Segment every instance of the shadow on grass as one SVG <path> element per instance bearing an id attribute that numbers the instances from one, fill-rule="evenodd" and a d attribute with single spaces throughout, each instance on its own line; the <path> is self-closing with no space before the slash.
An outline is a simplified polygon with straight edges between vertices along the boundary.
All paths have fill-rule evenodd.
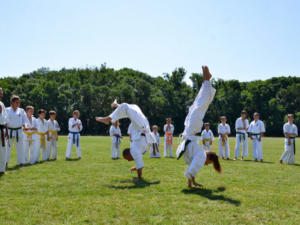
<path id="1" fill-rule="evenodd" d="M 82 159 L 80 158 L 70 158 L 66 159 L 66 161 L 78 161 Z"/>
<path id="2" fill-rule="evenodd" d="M 121 180 L 120 183 L 131 184 L 129 185 L 105 185 L 106 187 L 116 189 L 121 189 L 121 190 L 125 189 L 129 189 L 144 188 L 153 185 L 161 184 L 160 183 L 159 179 L 158 181 L 150 182 L 144 179 L 140 180 L 136 179 L 138 178 L 134 178 L 131 180 Z"/>
<path id="3" fill-rule="evenodd" d="M 300 166 L 300 164 L 295 164 L 297 163 L 293 164 L 289 164 L 287 165 L 296 166 Z"/>
<path id="4" fill-rule="evenodd" d="M 248 162 L 259 163 L 263 163 L 274 164 L 274 162 L 266 161 L 261 162 L 259 161 L 255 162 L 254 160 L 242 160 L 240 161 Z"/>
<path id="5" fill-rule="evenodd" d="M 181 192 L 185 194 L 194 194 L 199 195 L 213 201 L 217 200 L 227 202 L 236 206 L 238 206 L 242 203 L 238 200 L 236 200 L 223 196 L 225 195 L 215 194 L 214 193 L 224 192 L 225 191 L 225 187 L 219 187 L 215 190 L 208 189 L 202 188 L 195 188 L 183 189 Z"/>

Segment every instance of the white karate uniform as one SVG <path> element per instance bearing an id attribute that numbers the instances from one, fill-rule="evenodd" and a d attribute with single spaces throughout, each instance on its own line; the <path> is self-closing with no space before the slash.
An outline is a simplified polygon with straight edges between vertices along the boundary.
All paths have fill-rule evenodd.
<path id="1" fill-rule="evenodd" d="M 57 150 L 58 132 L 60 131 L 60 127 L 57 121 L 56 120 L 52 121 L 50 118 L 47 122 L 48 123 L 48 127 L 49 133 L 50 141 L 47 141 L 47 158 L 50 159 L 51 151 L 52 153 L 52 158 L 55 159 L 57 158 Z"/>
<path id="2" fill-rule="evenodd" d="M 214 140 L 214 136 L 212 131 L 209 129 L 207 132 L 206 129 L 204 129 L 201 134 L 201 138 L 202 144 L 204 140 L 206 140 L 205 144 L 203 144 L 204 151 L 205 150 L 209 150 L 210 152 L 211 148 L 211 144 Z M 210 139 L 210 141 L 207 140 Z"/>
<path id="3" fill-rule="evenodd" d="M 76 119 L 76 121 L 73 117 L 71 118 L 70 118 L 68 123 L 69 129 L 68 142 L 66 152 L 66 158 L 71 158 L 72 152 L 72 148 L 73 144 L 75 144 L 77 152 L 77 157 L 80 158 L 81 158 L 80 141 L 80 132 L 83 128 L 82 123 L 80 119 Z M 72 126 L 76 124 L 80 124 L 80 125 L 79 129 L 78 126 L 72 127 Z"/>
<path id="4" fill-rule="evenodd" d="M 184 153 L 184 158 L 185 162 L 189 165 L 184 175 L 189 179 L 196 176 L 199 170 L 204 166 L 206 159 L 206 154 L 204 149 L 200 147 L 196 134 L 202 130 L 203 120 L 204 117 L 209 105 L 212 101 L 214 97 L 216 91 L 211 85 L 210 81 L 204 81 L 200 90 L 193 104 L 189 109 L 189 112 L 186 118 L 184 123 L 185 127 L 183 134 L 182 134 L 184 141 L 179 145 L 176 153 L 178 157 L 182 152 L 183 147 L 188 139 L 192 142 L 187 145 L 187 148 Z"/>
<path id="5" fill-rule="evenodd" d="M 0 132 L 0 172 L 5 172 L 6 166 L 6 148 L 7 143 L 5 135 L 6 135 L 6 128 L 3 128 L 3 132 L 4 133 Z M 5 126 L 7 123 L 7 114 L 6 109 L 3 103 L 0 100 L 0 105 L 2 109 L 2 112 L 0 114 L 0 124 L 1 126 Z M 4 137 L 4 141 L 2 144 L 2 140 Z M 3 134 L 3 138 L 2 136 Z"/>
<path id="6" fill-rule="evenodd" d="M 264 133 L 265 132 L 265 128 L 264 123 L 260 120 L 256 121 L 253 121 L 251 122 L 249 127 L 248 132 L 251 133 L 253 139 L 252 142 L 252 148 L 253 158 L 255 159 L 262 160 L 263 158 L 262 141 L 259 141 L 259 139 L 261 135 L 260 133 Z"/>
<path id="7" fill-rule="evenodd" d="M 21 108 L 17 108 L 15 112 L 12 107 L 8 107 L 6 111 L 7 111 L 7 119 L 8 131 L 10 136 L 9 143 L 7 147 L 7 149 L 6 162 L 9 163 L 10 159 L 10 154 L 12 147 L 14 141 L 15 145 L 17 150 L 17 163 L 22 164 L 26 163 L 24 161 L 23 139 L 23 131 L 22 129 L 26 119 L 26 115 L 23 109 Z M 13 128 L 14 129 L 9 129 L 11 128 Z"/>
<path id="8" fill-rule="evenodd" d="M 113 113 L 109 117 L 113 120 L 110 122 L 114 123 L 117 119 L 118 120 L 125 118 L 130 118 L 131 122 L 130 128 L 128 133 L 131 135 L 130 152 L 136 164 L 136 169 L 144 168 L 144 164 L 142 155 L 146 153 L 149 144 L 155 143 L 156 141 L 150 130 L 149 122 L 138 106 L 131 104 L 123 103 L 116 108 Z"/>
<path id="9" fill-rule="evenodd" d="M 160 158 L 159 146 L 160 144 L 160 138 L 159 133 L 156 133 L 156 135 L 153 131 L 152 134 L 155 138 L 156 139 L 156 143 L 151 144 L 150 146 L 150 150 L 149 152 L 150 158 Z M 155 147 L 155 155 L 153 154 L 154 150 Z"/>
<path id="10" fill-rule="evenodd" d="M 35 150 L 36 152 L 34 160 L 34 162 L 37 162 L 39 159 L 40 152 L 42 152 L 42 160 L 47 162 L 48 158 L 49 160 L 47 151 L 48 151 L 47 141 L 48 123 L 46 119 L 40 120 L 42 119 L 38 118 L 36 119 L 37 129 L 37 133 L 36 146 Z"/>
<path id="11" fill-rule="evenodd" d="M 121 136 L 121 131 L 119 127 L 118 128 L 113 125 L 112 125 L 109 132 L 112 139 L 111 154 L 111 158 L 115 159 L 120 157 L 120 145 L 121 141 L 120 138 L 122 135 Z M 113 135 L 118 135 L 118 137 L 116 136 Z"/>
<path id="12" fill-rule="evenodd" d="M 242 157 L 247 157 L 248 155 L 248 137 L 247 130 L 243 130 L 238 130 L 238 128 L 244 128 L 244 125 L 241 117 L 237 119 L 235 124 L 236 134 L 236 140 L 235 153 L 235 157 L 238 158 L 240 154 L 240 145 L 242 142 Z M 245 123 L 246 129 L 250 128 L 249 127 L 249 123 L 248 119 L 246 119 L 244 121 Z"/>
<path id="13" fill-rule="evenodd" d="M 168 149 L 169 151 L 169 156 L 172 157 L 173 157 L 172 145 L 173 141 L 174 126 L 171 123 L 170 126 L 167 130 L 167 124 L 165 124 L 164 127 L 164 133 L 165 131 L 164 140 L 164 157 L 167 157 L 168 153 Z"/>
<path id="14" fill-rule="evenodd" d="M 294 147 L 295 143 L 295 139 L 290 139 L 291 143 L 292 144 L 288 145 L 288 138 L 285 138 L 285 146 L 284 144 L 285 150 L 282 155 L 280 160 L 282 160 L 290 164 L 294 164 L 295 160 Z M 285 133 L 292 134 L 296 134 L 297 137 L 298 135 L 298 130 L 296 125 L 295 124 L 291 124 L 288 122 L 289 123 L 285 123 L 283 127 L 284 135 Z"/>
<path id="15" fill-rule="evenodd" d="M 225 150 L 225 156 L 226 158 L 230 158 L 230 156 L 229 141 L 228 137 L 225 137 L 225 143 L 223 144 L 222 138 L 220 134 L 219 137 L 219 155 L 220 157 L 224 157 L 224 148 Z M 221 134 L 230 134 L 231 130 L 230 131 L 230 126 L 227 124 L 223 125 L 221 122 L 218 126 L 218 133 Z"/>
<path id="16" fill-rule="evenodd" d="M 36 158 L 35 157 L 37 153 L 36 154 L 36 149 L 37 145 L 36 142 L 38 138 L 38 135 L 36 134 L 36 130 L 26 130 L 26 132 L 23 128 L 23 138 L 24 156 L 24 162 L 27 163 L 28 161 L 28 154 L 30 155 L 29 158 L 29 160 L 30 164 L 34 164 L 36 162 Z M 36 118 L 32 116 L 31 122 L 28 118 L 26 114 L 25 126 L 28 128 L 37 128 Z"/>

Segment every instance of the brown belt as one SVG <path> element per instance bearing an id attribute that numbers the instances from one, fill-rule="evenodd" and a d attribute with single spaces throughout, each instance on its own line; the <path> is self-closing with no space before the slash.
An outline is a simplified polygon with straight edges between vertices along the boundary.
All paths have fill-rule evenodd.
<path id="1" fill-rule="evenodd" d="M 8 134 L 7 126 L 3 125 L 0 125 L 1 138 L 2 146 L 3 147 L 5 147 L 5 141 L 4 128 Z"/>

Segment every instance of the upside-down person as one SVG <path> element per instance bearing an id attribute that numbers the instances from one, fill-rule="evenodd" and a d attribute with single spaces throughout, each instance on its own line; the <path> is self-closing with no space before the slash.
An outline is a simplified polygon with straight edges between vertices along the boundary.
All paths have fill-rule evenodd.
<path id="1" fill-rule="evenodd" d="M 216 89 L 214 89 L 209 81 L 212 77 L 207 66 L 202 66 L 203 74 L 204 81 L 200 90 L 193 104 L 189 109 L 189 112 L 186 118 L 184 123 L 185 127 L 183 134 L 183 141 L 178 147 L 176 154 L 178 160 L 183 154 L 185 162 L 189 165 L 184 175 L 188 178 L 188 186 L 191 187 L 192 185 L 197 186 L 203 186 L 195 181 L 195 178 L 199 170 L 205 165 L 213 163 L 215 170 L 220 173 L 222 172 L 218 157 L 214 152 L 210 151 L 206 151 L 199 145 L 196 134 L 200 132 L 202 128 L 203 123 L 203 119 L 210 103 L 211 103 L 214 97 Z"/>
<path id="2" fill-rule="evenodd" d="M 143 156 L 146 152 L 149 144 L 155 143 L 155 137 L 151 134 L 149 123 L 147 119 L 138 106 L 131 104 L 123 103 L 119 105 L 116 100 L 112 104 L 112 108 L 116 108 L 113 113 L 106 117 L 96 117 L 96 121 L 103 123 L 107 125 L 111 122 L 113 123 L 118 120 L 125 118 L 129 118 L 131 121 L 130 137 L 131 139 L 130 148 L 124 149 L 123 156 L 126 160 L 131 161 L 135 160 L 136 166 L 131 168 L 131 171 L 137 171 L 138 178 L 142 180 L 142 170 L 144 166 L 143 160 Z"/>

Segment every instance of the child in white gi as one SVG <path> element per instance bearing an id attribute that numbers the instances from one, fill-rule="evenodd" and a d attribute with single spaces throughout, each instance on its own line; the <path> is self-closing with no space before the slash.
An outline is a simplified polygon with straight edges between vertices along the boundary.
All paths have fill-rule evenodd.
<path id="1" fill-rule="evenodd" d="M 69 120 L 68 124 L 69 128 L 68 142 L 66 152 L 66 160 L 70 160 L 72 153 L 72 146 L 75 145 L 76 145 L 77 155 L 78 159 L 81 159 L 80 140 L 80 132 L 83 128 L 81 120 L 79 118 L 80 114 L 79 110 L 75 110 L 73 113 L 73 117 L 69 119 Z"/>
<path id="2" fill-rule="evenodd" d="M 188 187 L 195 186 L 203 186 L 195 181 L 195 177 L 200 169 L 205 165 L 213 163 L 215 170 L 221 173 L 221 167 L 219 162 L 218 157 L 214 152 L 210 151 L 206 151 L 199 145 L 198 140 L 196 134 L 200 132 L 202 128 L 203 123 L 203 119 L 210 103 L 212 102 L 216 90 L 212 87 L 209 81 L 212 76 L 209 71 L 207 66 L 202 66 L 203 71 L 203 75 L 204 81 L 198 94 L 193 104 L 189 109 L 189 112 L 186 118 L 184 123 L 185 127 L 183 134 L 182 133 L 183 140 L 178 147 L 176 154 L 178 160 L 183 154 L 185 162 L 189 165 L 184 175 L 188 178 Z"/>
<path id="3" fill-rule="evenodd" d="M 113 160 L 121 158 L 120 157 L 120 145 L 121 141 L 120 139 L 122 138 L 121 131 L 119 125 L 119 121 L 117 120 L 112 124 L 109 132 L 112 139 L 111 153 L 111 157 Z"/>
<path id="4" fill-rule="evenodd" d="M 263 158 L 262 141 L 262 137 L 265 132 L 265 128 L 264 123 L 260 120 L 259 119 L 259 113 L 255 112 L 253 118 L 254 116 L 254 119 L 250 124 L 248 131 L 250 136 L 250 138 L 252 141 L 252 149 L 253 157 L 256 162 L 259 160 L 262 162 L 263 162 Z"/>
<path id="5" fill-rule="evenodd" d="M 47 112 L 43 109 L 39 109 L 38 112 L 39 119 L 36 119 L 37 129 L 37 135 L 36 146 L 35 151 L 36 151 L 34 163 L 35 161 L 36 163 L 39 159 L 40 152 L 42 152 L 42 160 L 45 161 L 49 160 L 47 152 L 47 144 L 46 142 L 49 137 L 48 126 L 47 120 L 45 119 L 46 113 Z"/>
<path id="6" fill-rule="evenodd" d="M 204 125 L 205 129 L 203 130 L 201 134 L 201 138 L 204 149 L 205 150 L 209 150 L 209 151 L 211 150 L 212 142 L 214 141 L 214 137 L 213 133 L 210 129 L 210 124 L 208 123 L 204 123 Z"/>
<path id="7" fill-rule="evenodd" d="M 240 151 L 240 144 L 242 143 L 242 154 L 241 160 L 245 159 L 243 158 L 248 156 L 248 137 L 247 130 L 248 132 L 249 123 L 247 117 L 247 113 L 244 109 L 241 113 L 241 117 L 237 119 L 235 124 L 236 134 L 236 139 L 235 156 L 234 160 L 235 160 L 239 157 Z"/>
<path id="8" fill-rule="evenodd" d="M 25 164 L 27 163 L 28 159 L 28 153 L 29 155 L 29 160 L 30 164 L 34 164 L 35 163 L 36 149 L 37 133 L 36 135 L 37 127 L 36 119 L 33 115 L 34 111 L 34 108 L 31 106 L 27 106 L 26 109 L 26 117 L 25 124 L 23 129 L 24 137 L 23 141 L 24 151 L 24 155 L 25 161 L 24 159 Z"/>
<path id="9" fill-rule="evenodd" d="M 25 123 L 26 118 L 25 111 L 21 108 L 19 108 L 20 104 L 20 100 L 19 96 L 13 95 L 11 98 L 11 107 L 10 107 L 6 109 L 7 115 L 7 123 L 9 135 L 9 138 L 6 159 L 6 168 L 10 160 L 10 154 L 12 147 L 14 141 L 17 151 L 17 163 L 22 167 L 25 162 L 24 161 L 23 137 L 23 127 Z"/>
<path id="10" fill-rule="evenodd" d="M 160 158 L 160 153 L 159 149 L 160 141 L 160 137 L 158 131 L 158 126 L 156 125 L 155 124 L 152 128 L 152 134 L 155 138 L 156 139 L 156 143 L 151 144 L 150 147 L 150 153 L 149 151 L 150 158 Z"/>
<path id="11" fill-rule="evenodd" d="M 6 139 L 8 134 L 7 125 L 6 127 L 7 121 L 7 116 L 6 109 L 2 101 L 0 101 L 0 133 L 1 137 L 0 146 L 0 176 L 5 174 L 6 166 L 6 150 L 7 144 Z M 3 91 L 1 87 L 0 89 L 0 100 L 2 100 L 3 95 Z"/>
<path id="12" fill-rule="evenodd" d="M 46 122 L 48 123 L 49 135 L 47 141 L 48 148 L 47 149 L 47 158 L 50 159 L 51 151 L 52 153 L 52 159 L 55 160 L 57 159 L 57 151 L 58 145 L 57 147 L 58 139 L 58 132 L 60 131 L 60 127 L 57 121 L 56 120 L 56 112 L 52 110 L 49 113 L 49 120 Z"/>
<path id="13" fill-rule="evenodd" d="M 297 135 L 298 137 L 298 130 L 296 125 L 294 124 L 293 123 L 294 119 L 294 115 L 292 114 L 288 114 L 288 122 L 284 124 L 283 129 L 285 140 L 284 151 L 281 157 L 280 162 L 282 165 L 283 161 L 284 161 L 288 163 L 289 164 L 294 164 L 295 160 L 295 139 Z"/>
<path id="14" fill-rule="evenodd" d="M 129 132 L 131 141 L 130 145 L 130 149 L 126 148 L 123 152 L 123 156 L 126 160 L 131 161 L 135 160 L 136 166 L 131 168 L 131 171 L 137 171 L 138 179 L 141 180 L 142 178 L 142 170 L 144 166 L 143 158 L 143 154 L 145 154 L 148 148 L 148 144 L 155 143 L 155 139 L 151 133 L 149 123 L 147 119 L 138 106 L 136 105 L 124 103 L 119 105 L 116 100 L 115 100 L 111 107 L 116 108 L 114 112 L 107 117 L 96 117 L 96 121 L 106 124 L 110 122 L 114 123 L 117 120 L 124 118 L 129 118 L 131 122 L 131 128 Z"/>
<path id="15" fill-rule="evenodd" d="M 167 157 L 168 153 L 168 149 L 169 151 L 169 157 L 173 158 L 173 154 L 172 147 L 173 141 L 174 125 L 170 123 L 172 123 L 171 117 L 166 119 L 166 124 L 164 126 L 164 133 L 165 131 L 164 140 L 164 157 Z"/>
<path id="16" fill-rule="evenodd" d="M 229 135 L 231 131 L 230 130 L 230 126 L 225 122 L 227 122 L 227 118 L 224 116 L 221 117 L 221 122 L 218 126 L 219 142 L 219 156 L 223 158 L 221 159 L 224 159 L 224 148 L 225 150 L 225 156 L 228 161 L 230 159 L 230 155 L 229 142 L 228 135 Z"/>

